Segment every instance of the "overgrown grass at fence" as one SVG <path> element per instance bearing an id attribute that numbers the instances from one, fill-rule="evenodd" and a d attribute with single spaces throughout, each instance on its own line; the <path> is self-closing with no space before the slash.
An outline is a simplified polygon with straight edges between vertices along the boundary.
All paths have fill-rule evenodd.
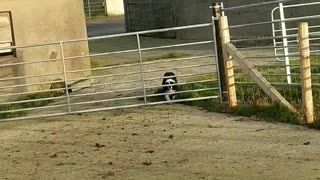
<path id="1" fill-rule="evenodd" d="M 15 101 L 24 101 L 33 100 L 37 100 L 39 101 L 25 102 L 8 105 L 0 105 L 0 112 L 5 111 L 17 110 L 30 108 L 43 107 L 55 101 L 53 100 L 40 100 L 42 99 L 56 97 L 62 96 L 65 93 L 62 91 L 57 91 L 53 92 L 49 92 L 37 93 L 25 96 L 18 99 Z M 16 111 L 18 112 L 14 112 L 2 113 L 0 115 L 0 119 L 13 118 L 25 116 L 28 113 L 25 111 Z"/>
<path id="2" fill-rule="evenodd" d="M 210 111 L 229 113 L 237 115 L 246 116 L 253 116 L 266 119 L 270 121 L 273 121 L 286 123 L 299 124 L 301 118 L 291 112 L 285 107 L 278 103 L 273 103 L 269 97 L 257 86 L 237 85 L 236 88 L 239 106 L 236 108 L 231 109 L 226 106 L 228 105 L 222 105 L 216 100 L 197 101 L 191 102 L 186 102 L 183 104 L 200 107 Z M 297 91 L 289 88 L 278 88 L 281 94 L 285 94 L 288 99 L 289 97 L 293 100 L 296 100 L 296 98 L 292 91 Z M 201 97 L 216 93 L 217 92 L 211 91 L 205 93 L 201 92 L 185 94 L 188 98 Z M 181 88 L 182 90 L 191 89 L 199 89 L 198 85 L 189 85 L 187 86 L 182 86 Z M 205 84 L 200 88 L 206 88 L 206 84 Z M 299 98 L 301 99 L 301 95 Z"/>
<path id="3" fill-rule="evenodd" d="M 303 124 L 302 117 L 302 107 L 301 102 L 302 98 L 301 87 L 300 85 L 275 85 L 276 89 L 299 111 L 298 115 L 291 112 L 281 104 L 273 102 L 263 91 L 259 86 L 253 83 L 241 84 L 244 82 L 252 82 L 252 80 L 240 70 L 236 70 L 236 75 L 241 75 L 236 77 L 237 83 L 236 88 L 238 103 L 239 104 L 237 108 L 230 109 L 226 104 L 222 104 L 217 100 L 209 100 L 185 102 L 182 104 L 200 107 L 206 110 L 211 111 L 233 114 L 243 116 L 262 118 L 273 122 L 290 123 L 295 125 L 299 124 Z M 314 86 L 313 93 L 315 108 L 315 114 L 316 118 L 314 127 L 320 130 L 320 104 L 316 103 L 320 100 L 320 88 Z M 208 90 L 210 91 L 196 92 L 191 92 L 180 94 L 178 94 L 178 99 L 186 99 L 216 95 L 218 95 L 218 91 L 214 90 Z M 183 85 L 179 87 L 179 91 L 184 91 L 217 87 L 218 83 L 199 83 L 195 84 Z M 276 76 L 266 78 L 271 82 L 286 82 L 286 77 Z M 212 76 L 204 76 L 204 77 L 192 79 L 191 81 L 199 81 L 216 79 Z M 148 99 L 151 101 L 155 101 L 164 100 L 164 97 L 159 97 Z M 296 83 L 301 83 L 298 75 L 296 78 Z M 318 69 L 313 67 L 312 71 L 315 73 Z M 319 82 L 319 78 L 315 78 L 313 82 Z M 268 73 L 260 68 L 261 73 Z M 274 73 L 280 73 L 278 71 L 273 69 Z M 281 68 L 276 68 L 280 71 L 284 70 Z M 300 73 L 299 69 L 296 73 Z"/>

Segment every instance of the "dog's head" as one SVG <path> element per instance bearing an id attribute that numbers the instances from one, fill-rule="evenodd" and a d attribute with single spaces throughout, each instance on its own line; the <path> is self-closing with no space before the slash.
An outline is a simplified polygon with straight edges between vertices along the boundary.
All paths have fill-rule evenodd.
<path id="1" fill-rule="evenodd" d="M 177 89 L 177 79 L 174 73 L 172 72 L 167 72 L 164 74 L 163 83 L 162 81 L 163 88 L 163 92 L 166 93 L 165 96 L 166 100 L 169 101 L 174 100 L 175 98 L 175 93 Z"/>
<path id="2" fill-rule="evenodd" d="M 165 92 L 171 90 L 177 90 L 177 84 L 176 86 L 177 82 L 178 84 L 177 79 L 174 73 L 172 72 L 166 72 L 164 75 L 162 83 L 163 86 L 164 84 L 163 89 Z"/>
<path id="3" fill-rule="evenodd" d="M 166 79 L 163 85 L 166 85 L 164 88 L 165 91 L 175 90 L 173 86 L 175 83 L 176 85 L 176 81 L 172 79 Z"/>

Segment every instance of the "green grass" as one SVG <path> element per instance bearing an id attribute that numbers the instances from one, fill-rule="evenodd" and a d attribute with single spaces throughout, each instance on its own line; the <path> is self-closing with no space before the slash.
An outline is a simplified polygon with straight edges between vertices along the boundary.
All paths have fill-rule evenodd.
<path id="1" fill-rule="evenodd" d="M 218 112 L 229 113 L 237 115 L 250 117 L 253 116 L 265 119 L 269 121 L 274 121 L 286 123 L 298 124 L 300 121 L 300 117 L 296 115 L 291 112 L 285 107 L 277 103 L 274 103 L 263 93 L 264 92 L 257 87 L 247 86 L 241 86 L 237 85 L 236 88 L 237 95 L 239 102 L 239 107 L 230 109 L 226 105 L 222 105 L 216 100 L 197 101 L 184 103 L 184 104 L 194 106 L 200 107 L 207 110 L 212 111 Z M 191 93 L 184 95 L 189 98 L 202 97 L 215 94 L 215 91 L 199 92 L 195 94 Z M 202 87 L 198 87 L 198 85 L 189 85 L 183 88 L 189 89 L 193 89 L 206 88 L 211 87 L 203 83 Z M 279 88 L 280 94 L 288 94 L 290 90 L 289 88 L 285 89 Z"/>
<path id="2" fill-rule="evenodd" d="M 27 114 L 26 112 L 7 112 L 9 113 L 4 113 L 0 114 L 0 119 L 14 118 L 23 116 Z M 22 109 L 22 105 L 21 107 L 18 103 L 17 105 L 1 105 L 0 108 L 0 112 L 13 110 Z"/>
<path id="3" fill-rule="evenodd" d="M 314 74 L 320 73 L 320 57 L 318 56 L 312 56 L 311 59 L 311 72 Z M 300 72 L 300 67 L 293 67 L 295 68 L 291 68 L 291 73 L 295 73 L 299 74 Z M 292 64 L 299 65 L 299 61 L 293 61 Z"/>
<path id="4" fill-rule="evenodd" d="M 278 103 L 273 102 L 258 86 L 252 85 L 237 85 L 236 88 L 238 103 L 238 107 L 234 108 L 228 108 L 227 104 L 222 104 L 217 100 L 207 100 L 199 101 L 183 102 L 182 104 L 199 107 L 206 110 L 214 112 L 229 113 L 231 114 L 249 117 L 256 117 L 271 122 L 277 122 L 295 124 L 293 125 L 303 124 L 300 111 L 298 114 L 292 112 L 282 105 Z M 299 110 L 301 102 L 301 87 L 292 87 L 285 86 L 281 87 L 276 87 L 279 92 L 294 106 Z M 218 95 L 218 91 L 214 90 L 199 92 L 190 92 L 182 94 L 179 94 L 177 99 L 185 99 Z M 179 87 L 179 91 L 183 91 L 201 89 L 216 87 L 219 84 L 213 83 L 199 83 L 193 84 L 183 85 Z M 196 78 L 191 81 L 199 81 L 203 80 L 216 79 L 212 76 L 203 76 L 205 77 Z M 161 97 L 155 97 L 147 99 L 150 101 L 163 101 L 165 100 L 162 95 Z M 314 91 L 316 95 L 314 96 L 316 101 L 320 100 L 320 88 Z M 320 119 L 316 121 L 316 122 L 314 127 L 320 129 Z M 157 89 L 156 93 L 161 93 L 161 91 Z M 320 112 L 317 116 L 320 117 Z M 319 107 L 320 110 L 320 104 Z"/>
<path id="5" fill-rule="evenodd" d="M 65 93 L 58 91 L 54 92 L 50 92 L 38 93 L 25 96 L 18 99 L 15 101 L 19 101 L 34 100 L 39 99 L 39 101 L 27 102 L 23 103 L 7 105 L 4 105 L 0 106 L 0 112 L 4 111 L 17 110 L 29 108 L 32 108 L 45 106 L 55 101 L 53 100 L 46 100 L 40 101 L 42 99 L 46 98 L 57 97 L 62 95 Z M 3 119 L 21 117 L 27 115 L 27 112 L 25 111 L 20 111 L 16 112 L 12 112 L 4 113 L 0 114 L 0 119 Z"/>
<path id="6" fill-rule="evenodd" d="M 245 105 L 241 105 L 238 107 L 231 110 L 232 113 L 237 115 L 250 117 L 253 116 L 264 119 L 269 121 L 274 122 L 288 123 L 296 125 L 300 124 L 300 117 L 295 114 L 291 112 L 285 107 L 282 105 L 278 103 L 273 103 L 267 106 L 261 106 Z"/>
<path id="7" fill-rule="evenodd" d="M 303 115 L 301 102 L 302 98 L 301 86 L 275 86 L 278 91 L 299 111 L 297 114 L 292 113 L 285 107 L 280 104 L 273 102 L 258 86 L 253 84 L 247 85 L 237 84 L 236 89 L 239 106 L 233 109 L 229 109 L 226 105 L 222 105 L 216 101 L 201 101 L 184 103 L 188 105 L 201 107 L 207 110 L 229 113 L 244 116 L 253 116 L 271 121 L 295 124 L 304 124 L 302 116 Z M 320 104 L 318 103 L 320 100 L 320 87 L 314 86 L 313 89 L 315 120 L 314 128 L 320 129 Z M 270 68 L 257 68 L 263 74 L 285 74 L 285 69 L 282 67 L 274 67 Z M 320 57 L 316 56 L 311 56 L 311 68 L 312 74 L 316 74 L 320 72 Z M 236 82 L 254 82 L 240 69 L 236 67 L 235 72 L 236 75 L 245 75 L 236 77 Z M 270 83 L 286 83 L 286 76 L 264 76 Z M 196 94 L 191 93 L 184 95 L 190 98 L 207 96 L 208 92 L 204 93 L 200 92 Z M 300 76 L 292 76 L 292 83 L 301 83 Z M 291 67 L 291 73 L 300 74 L 300 67 Z M 314 76 L 312 79 L 313 83 L 320 83 L 320 77 Z M 189 85 L 182 88 L 191 89 L 198 89 L 197 85 Z M 298 65 L 300 61 L 294 61 L 290 64 Z M 211 77 L 204 77 L 200 79 L 200 80 L 213 78 Z M 196 82 L 197 79 L 191 80 Z"/>
<path id="8" fill-rule="evenodd" d="M 101 64 L 100 64 L 97 62 L 93 60 L 90 61 L 91 65 L 92 70 L 93 69 L 102 67 Z"/>

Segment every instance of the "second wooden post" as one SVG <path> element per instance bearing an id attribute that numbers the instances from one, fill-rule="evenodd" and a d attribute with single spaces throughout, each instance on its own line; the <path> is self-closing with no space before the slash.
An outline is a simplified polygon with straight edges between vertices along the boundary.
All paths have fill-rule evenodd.
<path id="1" fill-rule="evenodd" d="M 308 23 L 304 22 L 299 24 L 299 42 L 300 60 L 300 64 L 302 92 L 302 103 L 304 114 L 304 119 L 307 124 L 312 126 L 314 123 L 314 108 L 312 90 L 312 82 L 310 57 L 309 36 L 309 30 Z"/>

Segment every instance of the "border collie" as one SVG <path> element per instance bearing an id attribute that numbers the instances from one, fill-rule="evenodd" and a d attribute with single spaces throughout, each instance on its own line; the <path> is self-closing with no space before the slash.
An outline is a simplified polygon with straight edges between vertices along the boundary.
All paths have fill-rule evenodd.
<path id="1" fill-rule="evenodd" d="M 167 94 L 165 94 L 165 99 L 168 101 L 174 100 L 175 98 L 175 92 L 176 92 L 178 87 L 177 84 L 178 82 L 176 77 L 174 73 L 172 72 L 166 72 L 164 75 L 163 81 L 162 82 L 163 88 L 163 92 Z"/>

